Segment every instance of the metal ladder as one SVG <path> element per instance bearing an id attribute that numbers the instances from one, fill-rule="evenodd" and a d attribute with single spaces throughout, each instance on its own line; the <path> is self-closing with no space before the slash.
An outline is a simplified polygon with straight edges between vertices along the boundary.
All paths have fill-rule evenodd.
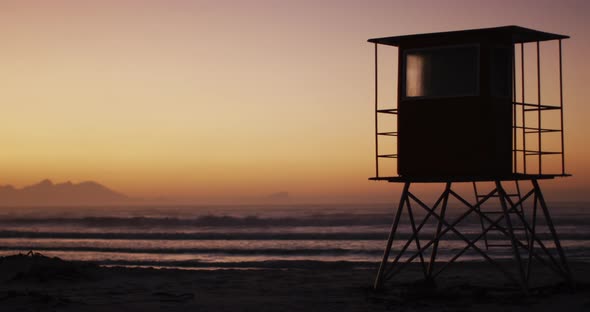
<path id="1" fill-rule="evenodd" d="M 516 211 L 510 209 L 509 213 L 518 217 L 516 218 L 511 218 L 511 222 L 517 220 L 524 219 L 524 209 L 521 200 L 522 198 L 519 184 L 517 180 L 515 181 L 516 193 L 507 193 L 506 195 L 511 198 L 513 203 L 518 203 L 516 206 Z M 482 232 L 484 232 L 486 228 L 486 224 L 482 215 L 490 216 L 491 215 L 499 215 L 505 213 L 501 210 L 483 210 L 481 206 L 477 204 L 476 210 L 480 212 L 480 223 Z M 499 243 L 490 243 L 490 238 L 489 240 L 488 235 L 492 230 L 484 233 L 483 237 L 484 239 L 486 249 L 497 247 L 512 247 L 511 242 Z M 528 246 L 529 239 L 527 230 L 524 225 L 519 226 L 513 226 L 512 228 L 516 235 L 516 231 L 524 232 L 525 242 L 523 245 Z M 476 203 L 483 198 L 487 197 L 487 195 L 483 195 L 478 192 L 477 182 L 472 182 L 476 200 Z M 499 232 L 506 232 L 506 227 L 498 224 L 492 228 Z M 494 197 L 498 198 L 500 194 L 495 194 L 489 197 Z M 506 224 L 506 219 L 502 221 Z M 516 215 L 519 213 L 520 217 Z"/>

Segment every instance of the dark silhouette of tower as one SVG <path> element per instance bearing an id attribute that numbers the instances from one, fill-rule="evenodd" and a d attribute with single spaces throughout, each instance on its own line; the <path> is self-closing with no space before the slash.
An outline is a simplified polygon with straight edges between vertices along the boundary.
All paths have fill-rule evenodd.
<path id="1" fill-rule="evenodd" d="M 571 274 L 539 185 L 538 180 L 569 176 L 565 171 L 563 129 L 562 40 L 570 37 L 514 26 L 378 38 L 368 40 L 375 45 L 375 131 L 376 173 L 371 179 L 405 184 L 403 189 L 383 258 L 375 283 L 376 288 L 380 288 L 385 280 L 394 276 L 408 263 L 418 261 L 422 264 L 425 279 L 432 279 L 468 250 L 479 254 L 527 291 L 530 285 L 532 263 L 543 263 L 571 283 Z M 379 103 L 378 49 L 380 45 L 397 47 L 397 105 Z M 554 49 L 559 68 L 553 86 L 542 82 L 542 74 L 540 46 L 548 41 L 557 42 Z M 465 242 L 465 248 L 435 271 L 439 242 L 451 233 Z M 444 190 L 433 205 L 428 205 L 409 190 L 411 185 L 421 183 L 445 183 Z M 495 248 L 511 248 L 517 277 L 493 260 L 490 250 Z M 412 231 L 390 264 L 389 257 L 404 213 Z M 461 223 L 473 215 L 480 219 L 481 231 L 475 238 L 467 235 L 460 228 Z M 473 201 L 459 194 L 452 186 L 460 183 L 471 183 L 474 191 Z M 556 103 L 543 103 L 541 90 L 552 89 L 559 99 Z M 552 240 L 552 248 L 539 238 L 541 223 Z M 385 172 L 382 161 L 397 162 L 397 172 Z M 446 214 L 452 203 L 465 209 L 464 214 Z M 500 244 L 488 237 L 493 233 L 499 235 L 506 241 Z M 424 234 L 429 220 L 434 222 L 432 232 Z M 421 221 L 414 211 L 418 206 L 423 213 Z M 491 187 L 490 191 L 481 192 L 486 185 Z M 530 190 L 523 186 L 528 183 Z"/>

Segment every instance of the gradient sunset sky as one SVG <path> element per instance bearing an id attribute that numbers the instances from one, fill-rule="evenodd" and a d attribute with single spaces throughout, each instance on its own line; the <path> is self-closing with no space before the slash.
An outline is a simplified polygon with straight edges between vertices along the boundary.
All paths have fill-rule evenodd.
<path id="1" fill-rule="evenodd" d="M 383 201 L 397 198 L 399 186 L 367 181 L 374 173 L 373 110 L 373 46 L 365 41 L 369 38 L 428 32 L 515 25 L 572 36 L 563 42 L 566 138 L 566 168 L 574 177 L 545 183 L 549 198 L 559 200 L 590 200 L 590 148 L 588 144 L 590 108 L 587 102 L 590 78 L 590 1 L 191 1 L 174 0 L 30 1 L 0 1 L 0 147 L 0 184 L 24 186 L 48 177 L 56 182 L 93 180 L 136 198 L 170 197 L 200 202 L 261 197 L 284 190 L 300 201 Z"/>

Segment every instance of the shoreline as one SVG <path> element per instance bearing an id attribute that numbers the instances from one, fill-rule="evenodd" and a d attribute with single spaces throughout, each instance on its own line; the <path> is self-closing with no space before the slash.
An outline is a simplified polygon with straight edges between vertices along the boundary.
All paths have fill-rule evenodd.
<path id="1" fill-rule="evenodd" d="M 296 268 L 265 268 L 250 270 L 226 268 L 214 270 L 135 268 L 116 266 L 100 266 L 89 263 L 67 261 L 38 255 L 17 255 L 0 258 L 0 303 L 3 311 L 105 311 L 109 310 L 144 311 L 347 311 L 393 311 L 398 310 L 421 311 L 489 311 L 508 310 L 531 311 L 588 311 L 590 307 L 590 264 L 577 262 L 570 263 L 578 287 L 574 293 L 552 274 L 538 274 L 534 277 L 545 285 L 533 288 L 529 296 L 525 296 L 501 274 L 484 262 L 462 262 L 452 266 L 436 280 L 436 286 L 420 281 L 421 267 L 417 263 L 409 266 L 407 271 L 388 282 L 382 291 L 374 291 L 371 287 L 376 270 L 345 265 L 332 267 L 312 265 Z"/>

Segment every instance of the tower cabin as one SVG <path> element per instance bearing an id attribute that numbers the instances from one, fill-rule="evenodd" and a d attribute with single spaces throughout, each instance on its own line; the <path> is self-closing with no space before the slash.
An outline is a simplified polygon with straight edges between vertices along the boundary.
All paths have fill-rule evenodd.
<path id="1" fill-rule="evenodd" d="M 516 26 L 501 27 L 378 38 L 368 40 L 375 45 L 375 134 L 376 170 L 374 180 L 403 183 L 403 188 L 374 286 L 380 289 L 385 281 L 400 273 L 407 264 L 420 261 L 425 280 L 432 280 L 469 250 L 480 255 L 514 281 L 527 293 L 534 272 L 531 268 L 533 260 L 550 267 L 573 287 L 571 272 L 537 180 L 566 176 L 564 157 L 562 64 L 561 42 L 568 36 L 543 32 Z M 378 49 L 380 45 L 397 47 L 397 105 L 379 103 Z M 447 263 L 436 268 L 439 242 L 447 238 L 447 232 L 466 244 Z M 444 182 L 445 188 L 433 205 L 428 205 L 409 189 L 412 184 Z M 489 248 L 512 248 L 514 269 L 511 273 L 494 260 Z M 453 185 L 466 182 L 473 184 L 474 200 L 452 189 Z M 396 233 L 405 213 L 412 232 L 407 238 L 396 237 Z M 466 220 L 471 214 L 480 218 L 481 234 L 471 239 L 473 228 Z M 544 47 L 547 40 L 558 44 L 550 46 L 557 58 L 541 63 L 541 45 L 543 41 L 543 57 L 550 55 Z M 549 233 L 560 262 L 539 237 L 540 233 Z M 460 214 L 446 214 L 448 206 L 466 209 Z M 482 192 L 478 185 L 495 184 L 489 192 Z M 531 190 L 521 189 L 520 181 L 531 183 Z M 514 181 L 514 188 L 507 191 L 504 181 Z M 412 210 L 425 211 L 418 219 Z M 553 72 L 542 65 L 553 64 Z M 392 168 L 397 159 L 397 174 Z M 390 166 L 379 166 L 387 160 Z M 544 79 L 551 72 L 555 76 Z M 545 232 L 538 227 L 545 224 Z M 415 243 L 415 250 L 407 249 Z M 389 261 L 392 251 L 396 255 Z"/>
<path id="2" fill-rule="evenodd" d="M 375 46 L 375 108 L 376 174 L 373 180 L 387 180 L 391 182 L 402 180 L 426 181 L 463 180 L 492 180 L 517 179 L 523 177 L 564 176 L 565 172 L 563 142 L 563 101 L 561 59 L 561 40 L 570 37 L 514 26 L 409 35 L 369 39 Z M 384 107 L 378 100 L 378 45 L 398 47 L 397 98 L 397 107 Z M 550 81 L 558 81 L 559 103 L 541 103 L 540 41 L 558 41 L 559 78 Z M 535 53 L 525 53 L 525 45 L 530 43 L 536 49 L 536 58 L 532 57 L 532 64 L 536 63 L 537 71 L 525 70 L 525 57 Z M 383 174 L 379 169 L 380 160 L 397 159 L 397 174 L 390 172 Z M 380 140 L 380 138 L 397 138 L 396 153 L 382 153 L 383 145 L 395 144 L 395 140 Z M 544 145 L 543 135 L 552 132 L 556 133 L 558 144 Z M 560 157 L 561 163 L 556 166 L 546 167 L 543 158 L 548 155 L 555 155 L 552 160 Z M 553 128 L 544 127 L 543 120 L 561 120 L 560 125 Z M 379 125 L 382 116 L 397 116 L 397 126 L 394 119 L 388 118 L 389 125 Z M 535 98 L 524 88 L 536 85 Z M 551 111 L 557 115 L 545 116 Z"/>

